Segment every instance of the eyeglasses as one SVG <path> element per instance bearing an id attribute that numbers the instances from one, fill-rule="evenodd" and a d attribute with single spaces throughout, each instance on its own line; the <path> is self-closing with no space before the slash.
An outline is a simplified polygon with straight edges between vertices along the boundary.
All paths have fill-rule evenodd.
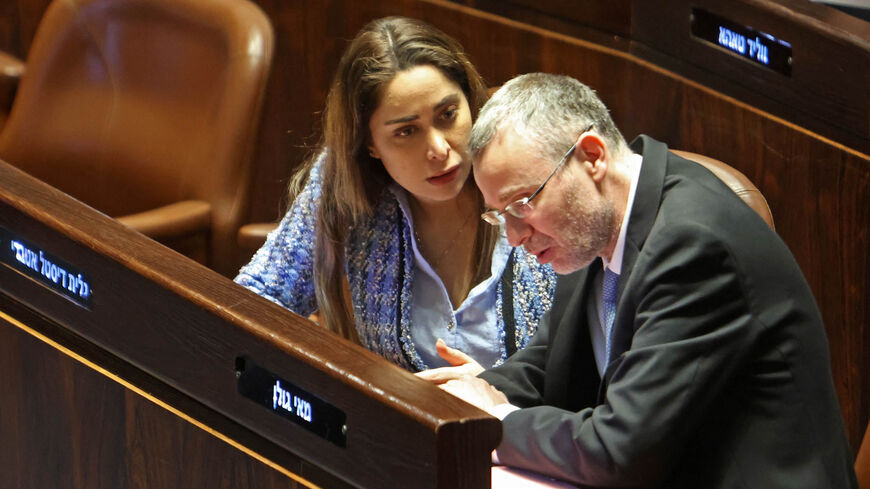
<path id="1" fill-rule="evenodd" d="M 501 211 L 493 209 L 485 212 L 481 214 L 481 219 L 489 224 L 496 226 L 503 225 L 505 222 L 504 214 L 506 213 L 518 219 L 523 219 L 529 216 L 535 208 L 531 202 L 543 189 L 547 183 L 561 166 L 568 160 L 574 151 L 577 143 L 575 143 L 565 154 L 560 161 L 536 191 L 529 196 L 513 202 L 507 206 Z M 591 124 L 579 134 L 581 135 L 592 130 L 594 124 Z"/>

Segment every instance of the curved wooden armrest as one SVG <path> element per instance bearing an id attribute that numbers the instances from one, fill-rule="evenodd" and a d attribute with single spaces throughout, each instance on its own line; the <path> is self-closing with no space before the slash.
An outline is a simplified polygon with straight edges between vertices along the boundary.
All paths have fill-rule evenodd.
<path id="1" fill-rule="evenodd" d="M 261 247 L 265 243 L 268 233 L 277 227 L 277 223 L 253 223 L 242 226 L 239 230 L 237 237 L 239 247 L 243 250 L 247 250 L 252 253 Z"/>
<path id="2" fill-rule="evenodd" d="M 119 217 L 118 221 L 145 235 L 155 239 L 166 239 L 208 230 L 211 224 L 211 206 L 208 202 L 195 200 L 183 201 L 135 214 Z"/>

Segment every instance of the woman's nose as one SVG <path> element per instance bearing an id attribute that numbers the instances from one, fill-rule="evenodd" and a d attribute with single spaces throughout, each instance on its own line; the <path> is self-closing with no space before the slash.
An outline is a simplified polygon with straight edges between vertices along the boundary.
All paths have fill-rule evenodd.
<path id="1" fill-rule="evenodd" d="M 437 130 L 431 130 L 428 140 L 427 158 L 436 161 L 443 161 L 447 159 L 450 150 L 450 146 L 442 132 Z"/>

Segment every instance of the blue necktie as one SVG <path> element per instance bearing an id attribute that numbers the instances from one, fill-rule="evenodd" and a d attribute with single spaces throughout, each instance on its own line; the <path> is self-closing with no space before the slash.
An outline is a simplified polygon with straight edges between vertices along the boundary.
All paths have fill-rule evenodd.
<path id="1" fill-rule="evenodd" d="M 618 283 L 619 275 L 613 272 L 609 269 L 605 268 L 602 291 L 602 303 L 604 320 L 606 361 L 609 363 L 611 351 L 612 335 L 612 328 L 616 312 L 616 306 L 618 291 Z"/>

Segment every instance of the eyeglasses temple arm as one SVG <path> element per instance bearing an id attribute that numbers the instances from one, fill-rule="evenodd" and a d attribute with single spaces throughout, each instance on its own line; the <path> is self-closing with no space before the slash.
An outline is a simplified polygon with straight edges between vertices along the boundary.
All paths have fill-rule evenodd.
<path id="1" fill-rule="evenodd" d="M 552 171 L 537 190 L 526 200 L 527 203 L 531 201 L 544 187 L 551 178 L 555 173 L 568 159 L 576 148 L 576 144 L 574 144 L 562 158 L 559 163 Z"/>

